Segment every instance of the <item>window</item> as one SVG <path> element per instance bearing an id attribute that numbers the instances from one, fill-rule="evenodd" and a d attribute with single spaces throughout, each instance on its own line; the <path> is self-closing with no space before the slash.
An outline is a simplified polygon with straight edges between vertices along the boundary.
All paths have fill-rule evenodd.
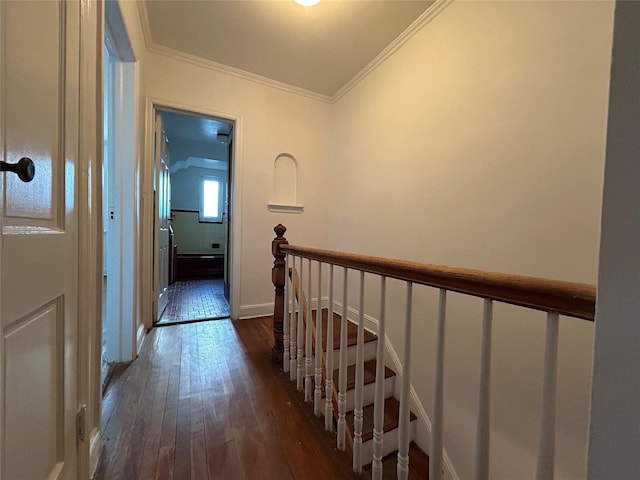
<path id="1" fill-rule="evenodd" d="M 200 217 L 200 222 L 222 222 L 223 193 L 224 187 L 221 178 L 207 177 L 202 177 L 202 187 Z"/>
<path id="2" fill-rule="evenodd" d="M 206 218 L 214 218 L 219 216 L 219 194 L 220 186 L 218 180 L 203 180 L 203 216 Z"/>

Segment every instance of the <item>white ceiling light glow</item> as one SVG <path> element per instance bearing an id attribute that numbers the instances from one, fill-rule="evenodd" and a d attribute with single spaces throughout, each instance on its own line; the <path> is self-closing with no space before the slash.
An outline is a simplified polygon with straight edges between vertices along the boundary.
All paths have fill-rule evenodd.
<path id="1" fill-rule="evenodd" d="M 296 3 L 300 5 L 308 7 L 316 5 L 321 0 L 295 0 Z"/>

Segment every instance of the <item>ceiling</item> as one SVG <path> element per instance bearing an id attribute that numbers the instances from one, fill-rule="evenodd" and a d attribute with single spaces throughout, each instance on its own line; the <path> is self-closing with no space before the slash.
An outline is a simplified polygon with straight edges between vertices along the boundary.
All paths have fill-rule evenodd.
<path id="1" fill-rule="evenodd" d="M 162 126 L 170 141 L 172 137 L 180 137 L 187 140 L 198 141 L 209 141 L 222 140 L 219 137 L 225 138 L 231 131 L 232 127 L 231 123 L 219 121 L 211 118 L 197 116 L 192 114 L 185 114 L 166 111 L 162 111 Z"/>
<path id="2" fill-rule="evenodd" d="M 189 152 L 186 157 L 183 150 L 180 157 L 169 155 L 169 164 L 171 176 L 191 167 L 219 170 L 228 170 L 228 163 L 227 148 L 229 135 L 233 127 L 231 123 L 208 117 L 169 111 L 161 111 L 162 127 L 168 139 L 170 153 L 173 145 L 181 141 L 183 146 L 189 144 Z M 203 142 L 207 147 L 203 147 Z"/>
<path id="3" fill-rule="evenodd" d="M 214 64 L 218 67 L 228 67 L 236 73 L 264 78 L 328 98 L 334 97 L 353 79 L 415 22 L 419 20 L 434 0 L 324 0 L 312 7 L 303 7 L 290 0 L 220 0 L 216 1 L 168 0 L 145 0 L 142 5 L 147 41 L 151 49 L 177 52 Z"/>

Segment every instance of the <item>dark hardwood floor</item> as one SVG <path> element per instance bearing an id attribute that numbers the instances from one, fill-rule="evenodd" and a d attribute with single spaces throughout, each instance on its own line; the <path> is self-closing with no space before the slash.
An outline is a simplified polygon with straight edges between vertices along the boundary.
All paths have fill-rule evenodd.
<path id="1" fill-rule="evenodd" d="M 139 358 L 129 365 L 118 368 L 104 396 L 102 426 L 104 450 L 94 479 L 124 480 L 167 479 L 185 480 L 228 479 L 352 479 L 350 456 L 334 449 L 334 438 L 323 431 L 323 421 L 314 418 L 310 408 L 300 408 L 302 401 L 295 388 L 271 362 L 272 320 L 268 317 L 234 322 L 222 320 L 154 328 L 148 335 Z"/>

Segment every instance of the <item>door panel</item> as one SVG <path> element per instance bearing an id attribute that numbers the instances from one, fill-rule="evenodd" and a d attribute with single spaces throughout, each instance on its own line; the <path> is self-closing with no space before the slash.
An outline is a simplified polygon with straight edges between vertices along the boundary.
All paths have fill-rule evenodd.
<path id="1" fill-rule="evenodd" d="M 57 202 L 55 188 L 59 179 L 57 168 L 63 162 L 51 162 L 51 156 L 59 157 L 62 153 L 60 149 L 61 124 L 64 120 L 64 110 L 60 104 L 60 91 L 64 77 L 64 62 L 60 63 L 64 56 L 64 39 L 60 28 L 63 9 L 57 2 L 25 2 L 24 6 L 18 2 L 4 2 L 5 18 L 3 29 L 3 44 L 11 47 L 5 49 L 6 86 L 3 102 L 6 106 L 7 150 L 14 161 L 26 155 L 34 161 L 38 174 L 27 188 L 14 174 L 6 178 L 5 215 L 15 218 L 12 223 L 31 225 L 34 218 L 55 221 Z M 29 25 L 27 31 L 38 32 L 35 36 L 25 35 L 25 25 Z M 25 41 L 25 37 L 37 37 L 37 41 Z M 57 225 L 46 222 L 49 227 Z M 21 223 L 18 218 L 26 220 Z"/>
<path id="2" fill-rule="evenodd" d="M 36 479 L 48 478 L 52 472 L 59 468 L 59 452 L 64 451 L 64 441 L 63 430 L 58 424 L 58 420 L 64 417 L 62 391 L 58 388 L 64 384 L 64 347 L 63 328 L 64 308 L 61 296 L 41 309 L 28 314 L 5 330 L 4 335 L 6 361 L 5 370 L 7 391 L 12 393 L 7 396 L 6 409 L 5 435 L 9 440 L 5 446 L 6 460 L 5 471 L 10 472 L 20 472 L 21 478 Z M 38 402 L 37 408 L 25 408 L 25 399 L 46 399 L 46 402 Z M 33 451 L 39 452 L 34 456 Z"/>
<path id="3" fill-rule="evenodd" d="M 23 183 L 11 172 L 0 175 L 1 237 L 0 272 L 0 373 L 0 478 L 7 480 L 48 479 L 74 480 L 77 476 L 75 418 L 77 407 L 77 314 L 78 242 L 75 186 L 78 141 L 79 7 L 77 2 L 0 2 L 1 81 L 0 86 L 2 160 L 13 163 L 26 156 L 34 161 L 36 172 L 32 183 Z"/>
<path id="4" fill-rule="evenodd" d="M 169 158 L 166 135 L 162 127 L 162 118 L 160 113 L 156 112 L 155 135 L 155 168 L 156 176 L 155 180 L 156 190 L 155 204 L 156 208 L 155 215 L 156 234 L 157 239 L 155 271 L 154 279 L 157 298 L 157 316 L 155 320 L 159 320 L 168 302 L 169 240 L 170 195 Z"/>

